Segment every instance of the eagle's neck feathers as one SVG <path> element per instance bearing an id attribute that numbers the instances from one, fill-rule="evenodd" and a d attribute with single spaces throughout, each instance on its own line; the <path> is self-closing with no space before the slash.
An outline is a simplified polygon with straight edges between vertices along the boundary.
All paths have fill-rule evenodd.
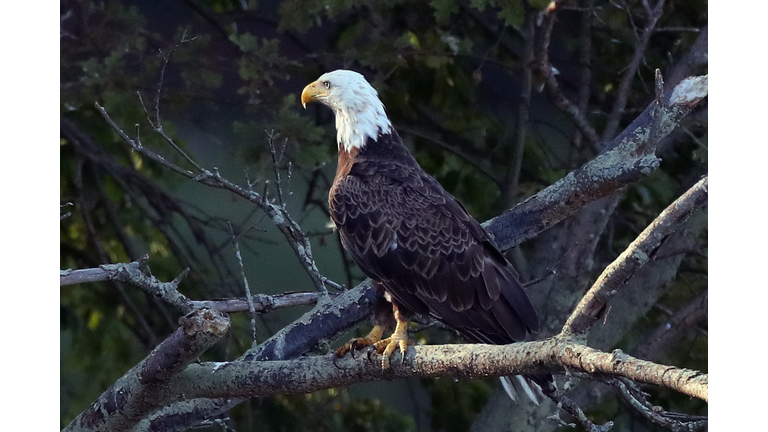
<path id="1" fill-rule="evenodd" d="M 383 105 L 374 93 L 361 98 L 359 103 L 339 106 L 334 109 L 336 118 L 337 140 L 339 150 L 351 153 L 353 149 L 360 150 L 364 148 L 369 138 L 375 141 L 380 135 L 392 132 L 392 124 L 387 117 Z"/>

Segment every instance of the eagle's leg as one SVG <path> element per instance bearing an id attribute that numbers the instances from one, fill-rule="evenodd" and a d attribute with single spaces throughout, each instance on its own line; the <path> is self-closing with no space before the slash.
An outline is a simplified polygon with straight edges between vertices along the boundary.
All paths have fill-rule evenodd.
<path id="1" fill-rule="evenodd" d="M 395 302 L 392 302 L 392 307 L 396 324 L 395 330 L 389 338 L 378 341 L 372 347 L 376 352 L 382 355 L 382 369 L 388 369 L 390 366 L 390 358 L 397 348 L 399 348 L 404 362 L 404 357 L 408 346 L 413 344 L 408 337 L 408 321 L 403 315 Z"/>
<path id="2" fill-rule="evenodd" d="M 381 340 L 385 330 L 394 327 L 396 323 L 394 319 L 392 305 L 386 295 L 382 284 L 376 281 L 372 281 L 376 289 L 377 295 L 373 304 L 373 321 L 374 327 L 367 336 L 353 339 L 346 344 L 336 350 L 336 356 L 340 358 L 351 352 L 354 358 L 354 352 L 372 346 Z"/>

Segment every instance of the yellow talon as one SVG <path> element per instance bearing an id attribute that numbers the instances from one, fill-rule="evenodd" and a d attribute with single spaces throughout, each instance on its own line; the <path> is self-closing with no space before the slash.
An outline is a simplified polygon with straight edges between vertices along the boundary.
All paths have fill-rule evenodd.
<path id="1" fill-rule="evenodd" d="M 400 348 L 403 363 L 405 358 L 405 354 L 407 350 L 407 346 L 414 344 L 408 338 L 407 330 L 408 326 L 408 321 L 402 321 L 398 319 L 396 328 L 393 334 L 388 338 L 379 341 L 373 345 L 377 353 L 382 354 L 382 369 L 388 369 L 390 366 L 390 358 L 394 353 L 397 348 Z"/>
<path id="2" fill-rule="evenodd" d="M 399 309 L 393 303 L 393 310 L 396 323 L 396 327 L 393 333 L 389 338 L 381 339 L 385 328 L 377 323 L 366 337 L 353 339 L 349 342 L 336 350 L 336 356 L 340 358 L 351 352 L 354 359 L 354 352 L 362 349 L 366 347 L 371 347 L 371 351 L 369 351 L 369 359 L 373 350 L 382 356 L 381 365 L 385 370 L 390 368 L 390 358 L 394 353 L 396 349 L 400 349 L 402 356 L 402 361 L 404 362 L 408 345 L 415 344 L 409 340 L 407 331 L 408 327 L 408 321 L 402 319 Z"/>

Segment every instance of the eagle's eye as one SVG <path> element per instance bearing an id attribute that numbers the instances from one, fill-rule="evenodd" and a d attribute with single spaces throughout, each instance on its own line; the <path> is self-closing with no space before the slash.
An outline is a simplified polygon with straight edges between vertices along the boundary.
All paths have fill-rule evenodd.
<path id="1" fill-rule="evenodd" d="M 325 87 L 326 89 L 330 89 L 331 87 L 331 85 L 329 81 L 323 81 L 322 83 Z"/>

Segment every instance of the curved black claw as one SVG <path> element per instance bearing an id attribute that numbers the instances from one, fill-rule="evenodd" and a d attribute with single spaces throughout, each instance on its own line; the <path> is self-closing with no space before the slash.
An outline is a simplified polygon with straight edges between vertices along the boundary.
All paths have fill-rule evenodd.
<path id="1" fill-rule="evenodd" d="M 353 339 L 350 343 L 350 347 L 349 350 L 352 358 L 356 360 L 357 359 L 355 356 L 355 352 L 360 350 L 365 346 L 361 346 L 357 339 Z"/>
<path id="2" fill-rule="evenodd" d="M 372 353 L 377 352 L 375 345 L 372 345 L 368 348 L 367 353 L 367 357 L 369 361 L 373 361 L 372 357 Z"/>
<path id="3" fill-rule="evenodd" d="M 340 370 L 343 369 L 337 364 L 337 360 L 341 357 L 338 356 L 334 353 L 332 353 L 332 363 L 334 366 L 336 368 Z"/>

